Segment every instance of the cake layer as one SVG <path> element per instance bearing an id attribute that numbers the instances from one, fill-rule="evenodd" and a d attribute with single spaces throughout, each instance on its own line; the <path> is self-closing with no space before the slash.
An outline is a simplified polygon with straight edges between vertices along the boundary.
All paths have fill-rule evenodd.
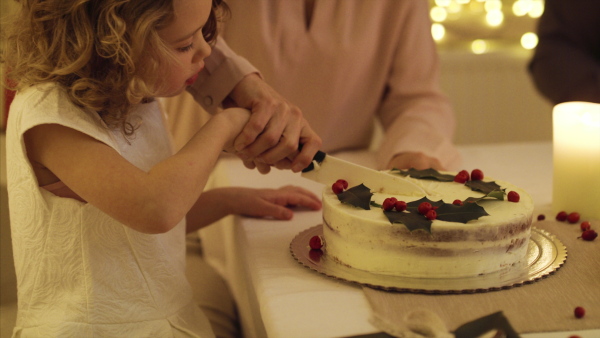
<path id="1" fill-rule="evenodd" d="M 434 220 L 431 224 L 430 232 L 423 230 L 410 230 L 403 224 L 390 222 L 381 209 L 372 206 L 370 211 L 340 202 L 337 195 L 332 192 L 330 188 L 325 188 L 323 194 L 323 228 L 327 254 L 342 264 L 355 268 L 376 273 L 413 277 L 436 278 L 447 278 L 471 276 L 493 272 L 521 263 L 526 256 L 532 219 L 533 203 L 529 195 L 523 190 L 507 182 L 495 181 L 505 191 L 517 191 L 520 196 L 520 201 L 516 203 L 505 200 L 487 199 L 477 202 L 489 215 L 463 223 Z M 424 189 L 429 200 L 451 203 L 456 199 L 465 200 L 470 197 L 480 198 L 484 195 L 462 184 L 456 183 L 407 178 Z M 423 197 L 391 195 L 374 192 L 371 201 L 381 205 L 387 196 L 408 202 L 418 200 Z"/>

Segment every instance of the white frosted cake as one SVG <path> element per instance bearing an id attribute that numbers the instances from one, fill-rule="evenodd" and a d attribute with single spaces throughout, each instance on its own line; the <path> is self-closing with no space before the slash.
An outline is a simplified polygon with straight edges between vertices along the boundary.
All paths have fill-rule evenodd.
<path id="1" fill-rule="evenodd" d="M 492 182 L 490 178 L 474 181 L 468 181 L 467 185 L 447 180 L 453 178 L 455 174 L 434 172 L 434 178 L 415 178 L 407 176 L 403 178 L 422 188 L 421 192 L 412 191 L 405 195 L 398 193 L 393 194 L 374 191 L 362 184 L 360 178 L 344 177 L 342 173 L 339 178 L 347 181 L 349 187 L 337 195 L 330 186 L 323 190 L 323 234 L 326 252 L 329 257 L 346 266 L 379 274 L 431 278 L 457 278 L 490 273 L 525 263 L 532 221 L 533 205 L 531 198 L 525 191 L 507 182 L 499 181 Z M 386 198 L 392 198 L 408 203 L 408 210 L 400 211 L 394 209 L 384 212 L 382 207 Z M 426 216 L 417 210 L 417 206 L 423 202 L 431 203 L 436 214 Z M 402 172 L 405 176 L 412 172 L 414 177 L 424 176 L 424 171 Z M 507 199 L 508 192 L 515 192 L 521 197 L 514 202 L 513 193 Z M 390 175 L 400 176 L 400 171 L 389 171 Z"/>

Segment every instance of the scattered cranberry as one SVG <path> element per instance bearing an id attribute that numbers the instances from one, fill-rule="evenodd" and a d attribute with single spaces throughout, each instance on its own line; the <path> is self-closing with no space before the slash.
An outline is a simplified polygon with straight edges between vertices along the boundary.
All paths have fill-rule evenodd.
<path id="1" fill-rule="evenodd" d="M 572 212 L 574 213 L 570 213 L 567 217 L 567 221 L 570 223 L 577 223 L 580 219 L 580 214 L 576 212 Z"/>
<path id="2" fill-rule="evenodd" d="M 309 243 L 310 248 L 314 250 L 318 250 L 322 248 L 323 246 L 323 239 L 320 237 L 322 236 L 315 235 L 310 238 Z"/>
<path id="3" fill-rule="evenodd" d="M 483 180 L 484 176 L 483 172 L 479 169 L 473 169 L 471 173 L 471 180 L 476 181 L 478 181 Z"/>
<path id="4" fill-rule="evenodd" d="M 426 215 L 431 209 L 432 211 L 432 205 L 428 202 L 422 202 L 418 207 L 418 212 L 421 214 Z"/>
<path id="5" fill-rule="evenodd" d="M 508 200 L 508 201 L 513 202 L 519 202 L 520 198 L 520 196 L 517 192 L 513 191 L 510 191 L 507 196 Z"/>
<path id="6" fill-rule="evenodd" d="M 583 318 L 585 315 L 585 309 L 582 307 L 576 307 L 574 310 L 574 314 L 576 318 Z"/>
<path id="7" fill-rule="evenodd" d="M 314 249 L 316 250 L 309 250 L 309 258 L 313 261 L 317 263 L 319 263 L 323 255 L 323 251 L 319 249 Z"/>
<path id="8" fill-rule="evenodd" d="M 429 210 L 425 215 L 426 218 L 430 220 L 435 220 L 437 218 L 437 214 L 435 210 L 431 209 L 433 210 Z"/>
<path id="9" fill-rule="evenodd" d="M 401 212 L 407 209 L 407 203 L 404 201 L 397 201 L 395 204 L 395 209 L 400 212 Z"/>
<path id="10" fill-rule="evenodd" d="M 591 229 L 583 232 L 581 236 L 582 239 L 587 241 L 591 241 L 595 240 L 596 237 L 597 239 L 598 234 L 595 230 L 591 230 Z"/>
<path id="11" fill-rule="evenodd" d="M 342 184 L 343 186 L 343 188 L 344 190 L 348 188 L 348 183 L 347 181 L 343 179 L 340 179 L 336 181 L 336 183 L 338 182 Z"/>
<path id="12" fill-rule="evenodd" d="M 545 220 L 545 215 L 543 214 L 541 214 L 537 216 L 537 220 L 540 221 Z"/>
<path id="13" fill-rule="evenodd" d="M 344 190 L 344 188 L 343 183 L 342 183 L 338 181 L 332 185 L 332 191 L 337 195 L 343 192 Z"/>
<path id="14" fill-rule="evenodd" d="M 466 183 L 468 180 L 469 182 L 469 173 L 465 170 L 461 170 L 454 178 L 454 182 L 461 183 Z"/>
<path id="15" fill-rule="evenodd" d="M 580 224 L 580 227 L 582 231 L 586 231 L 591 229 L 591 225 L 589 221 L 585 221 Z"/>
<path id="16" fill-rule="evenodd" d="M 383 210 L 386 211 L 390 211 L 394 208 L 397 201 L 397 199 L 393 197 L 391 197 L 385 199 L 382 205 Z"/>
<path id="17" fill-rule="evenodd" d="M 569 338 L 582 338 L 580 336 L 576 335 L 573 335 L 569 336 Z"/>
<path id="18" fill-rule="evenodd" d="M 568 214 L 564 211 L 559 212 L 556 216 L 556 220 L 561 221 L 566 221 L 568 216 Z"/>
<path id="19" fill-rule="evenodd" d="M 455 200 L 454 200 L 452 204 L 454 205 L 461 206 L 463 205 L 463 202 L 461 200 L 457 199 Z"/>

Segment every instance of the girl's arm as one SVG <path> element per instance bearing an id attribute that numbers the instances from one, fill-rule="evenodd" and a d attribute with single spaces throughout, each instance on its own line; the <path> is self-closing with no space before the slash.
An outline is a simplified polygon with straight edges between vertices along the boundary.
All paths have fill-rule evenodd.
<path id="1" fill-rule="evenodd" d="M 254 217 L 270 217 L 282 220 L 292 219 L 293 213 L 289 206 L 295 206 L 304 207 L 313 210 L 318 210 L 322 207 L 320 198 L 311 192 L 298 186 L 286 186 L 278 189 L 258 189 L 238 187 L 217 188 L 203 193 L 187 215 L 187 231 L 189 232 L 197 230 L 231 214 L 235 214 Z"/>
<path id="2" fill-rule="evenodd" d="M 233 140 L 239 134 L 249 117 L 249 112 L 244 109 L 228 109 L 216 115 L 176 154 L 162 161 L 146 172 L 130 163 L 109 146 L 73 129 L 54 124 L 36 126 L 25 133 L 25 141 L 30 161 L 35 165 L 41 165 L 49 170 L 82 198 L 117 220 L 134 229 L 146 233 L 161 233 L 169 231 L 182 219 L 198 199 L 221 152 L 225 148 L 231 149 Z"/>

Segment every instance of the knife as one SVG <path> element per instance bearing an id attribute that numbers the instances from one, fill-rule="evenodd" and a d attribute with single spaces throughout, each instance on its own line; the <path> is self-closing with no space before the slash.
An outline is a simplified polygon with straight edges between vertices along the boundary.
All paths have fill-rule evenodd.
<path id="1" fill-rule="evenodd" d="M 422 196 L 427 194 L 421 187 L 399 175 L 372 169 L 350 162 L 328 155 L 322 151 L 318 151 L 309 166 L 302 170 L 301 176 L 314 181 L 328 185 L 335 183 L 339 179 L 345 179 L 352 186 L 363 184 L 368 187 L 371 191 L 388 194 L 409 195 L 417 195 Z"/>

